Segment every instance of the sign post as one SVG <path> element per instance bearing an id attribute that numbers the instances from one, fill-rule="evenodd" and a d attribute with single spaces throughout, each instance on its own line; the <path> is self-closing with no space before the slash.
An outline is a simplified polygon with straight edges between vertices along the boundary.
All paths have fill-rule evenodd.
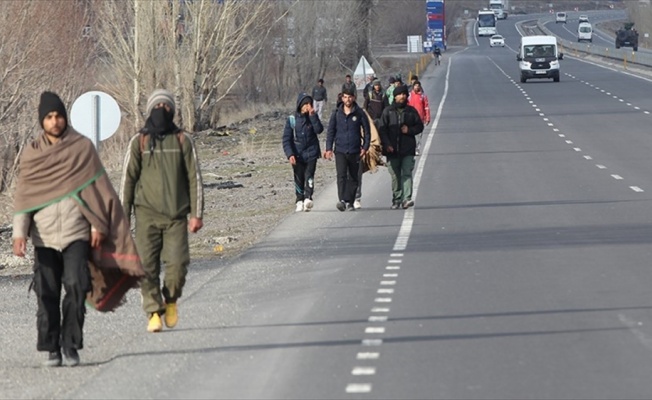
<path id="1" fill-rule="evenodd" d="M 106 93 L 99 91 L 91 91 L 83 94 L 74 101 L 71 111 L 71 124 L 75 130 L 90 139 L 99 151 L 100 142 L 109 138 L 116 132 L 120 124 L 121 118 L 121 114 L 119 106 L 115 99 Z"/>

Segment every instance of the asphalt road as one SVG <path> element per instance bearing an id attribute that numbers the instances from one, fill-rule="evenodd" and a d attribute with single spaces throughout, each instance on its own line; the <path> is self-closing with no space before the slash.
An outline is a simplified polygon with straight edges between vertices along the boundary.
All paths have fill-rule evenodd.
<path id="1" fill-rule="evenodd" d="M 148 335 L 136 292 L 130 295 L 129 303 L 113 315 L 88 314 L 86 345 L 79 368 L 38 369 L 42 356 L 34 351 L 34 299 L 26 295 L 28 277 L 1 282 L 0 333 L 0 398 L 323 398 L 364 399 L 387 398 L 521 398 L 649 398 L 652 393 L 652 308 L 650 259 L 652 236 L 652 186 L 651 81 L 568 57 L 562 63 L 561 83 L 544 80 L 519 83 L 515 52 L 519 35 L 509 20 L 500 23 L 509 48 L 488 48 L 488 38 L 480 38 L 478 46 L 445 55 L 442 67 L 431 66 L 421 78 L 430 100 L 434 120 L 423 137 L 424 150 L 415 172 L 416 206 L 408 210 L 390 210 L 390 181 L 386 170 L 364 177 L 362 211 L 337 212 L 334 184 L 319 192 L 313 212 L 288 215 L 271 235 L 230 265 L 194 265 L 180 309 L 179 328 Z"/>

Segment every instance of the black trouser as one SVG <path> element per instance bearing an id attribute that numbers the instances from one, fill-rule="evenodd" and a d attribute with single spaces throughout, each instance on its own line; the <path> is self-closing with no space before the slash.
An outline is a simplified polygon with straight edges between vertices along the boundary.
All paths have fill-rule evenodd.
<path id="1" fill-rule="evenodd" d="M 91 285 L 88 263 L 90 248 L 88 241 L 75 241 L 61 252 L 54 249 L 43 247 L 35 247 L 35 259 L 33 285 L 37 298 L 38 305 L 37 316 L 37 350 L 53 352 L 62 348 L 83 349 L 83 327 L 86 309 L 85 304 L 86 294 L 91 289 Z M 66 292 L 60 309 L 62 284 Z"/>
<path id="2" fill-rule="evenodd" d="M 316 169 L 317 159 L 308 162 L 304 162 L 297 160 L 295 165 L 293 165 L 294 180 L 296 196 L 296 201 L 302 201 L 306 199 L 312 199 L 314 188 L 314 177 Z"/>
<path id="3" fill-rule="evenodd" d="M 338 192 L 339 200 L 349 203 L 353 203 L 358 187 L 359 181 L 358 181 L 360 162 L 360 154 L 358 153 L 351 154 L 339 153 L 335 153 Z"/>

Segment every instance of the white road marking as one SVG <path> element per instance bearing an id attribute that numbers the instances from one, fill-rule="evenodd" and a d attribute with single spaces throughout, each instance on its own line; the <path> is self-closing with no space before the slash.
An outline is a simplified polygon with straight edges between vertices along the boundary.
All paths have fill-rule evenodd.
<path id="1" fill-rule="evenodd" d="M 573 144 L 573 142 L 569 140 L 564 141 L 568 144 Z"/>
<path id="2" fill-rule="evenodd" d="M 390 303 L 392 302 L 392 298 L 376 298 L 374 301 L 378 303 Z"/>
<path id="3" fill-rule="evenodd" d="M 382 345 L 383 341 L 382 339 L 363 339 L 362 341 L 362 345 L 365 346 L 378 346 Z"/>
<path id="4" fill-rule="evenodd" d="M 351 374 L 356 376 L 363 375 L 375 375 L 376 371 L 376 367 L 356 367 L 352 370 Z"/>
<path id="5" fill-rule="evenodd" d="M 628 318 L 624 314 L 619 314 L 618 317 L 621 323 L 625 325 L 636 337 L 644 346 L 651 350 L 652 350 L 652 338 L 647 335 L 641 330 L 639 328 L 642 324 L 642 323 L 634 321 Z"/>
<path id="6" fill-rule="evenodd" d="M 383 327 L 369 327 L 365 328 L 365 333 L 370 334 L 378 334 L 385 333 L 385 328 Z"/>
<path id="7" fill-rule="evenodd" d="M 606 166 L 600 164 L 596 164 L 596 168 L 597 167 L 600 169 L 606 169 Z"/>
<path id="8" fill-rule="evenodd" d="M 357 383 L 355 384 L 348 384 L 346 388 L 346 393 L 370 393 L 372 389 L 372 385 L 370 384 L 363 384 Z"/>
<path id="9" fill-rule="evenodd" d="M 371 312 L 376 313 L 386 313 L 390 312 L 390 308 L 375 307 L 371 309 Z"/>
<path id="10" fill-rule="evenodd" d="M 378 289 L 377 292 L 379 294 L 392 294 L 394 293 L 394 289 L 390 288 L 380 288 L 382 289 Z"/>
<path id="11" fill-rule="evenodd" d="M 576 148 L 578 147 L 574 148 L 574 151 L 579 152 L 581 152 L 581 148 Z"/>
<path id="12" fill-rule="evenodd" d="M 622 180 L 623 178 L 621 176 L 614 174 L 611 175 L 614 179 L 618 180 Z"/>
<path id="13" fill-rule="evenodd" d="M 651 113 L 648 111 L 644 111 L 644 113 L 649 115 Z"/>
<path id="14" fill-rule="evenodd" d="M 368 322 L 386 322 L 388 319 L 388 317 L 386 316 L 371 316 L 368 318 Z"/>
<path id="15" fill-rule="evenodd" d="M 633 191 L 641 193 L 645 191 L 644 190 L 637 186 L 630 186 L 630 189 L 634 190 Z"/>
<path id="16" fill-rule="evenodd" d="M 386 269 L 389 270 L 400 270 L 400 266 L 387 266 Z"/>
<path id="17" fill-rule="evenodd" d="M 559 132 L 559 129 L 558 128 L 554 128 L 553 131 L 555 132 Z"/>
<path id="18" fill-rule="evenodd" d="M 402 260 L 395 260 L 392 259 L 388 260 L 388 263 L 393 264 L 398 264 L 402 263 Z"/>
<path id="19" fill-rule="evenodd" d="M 549 118 L 543 118 L 544 121 L 549 121 Z"/>
<path id="20" fill-rule="evenodd" d="M 381 281 L 380 284 L 385 286 L 388 285 L 395 285 L 396 283 L 397 282 L 393 280 L 391 281 Z"/>
<path id="21" fill-rule="evenodd" d="M 584 158 L 588 160 L 592 160 L 592 157 L 587 155 L 585 155 Z"/>
<path id="22" fill-rule="evenodd" d="M 566 137 L 565 134 L 559 134 L 559 137 L 563 138 Z"/>
<path id="23" fill-rule="evenodd" d="M 405 255 L 402 253 L 392 253 L 391 252 L 390 257 L 402 257 Z"/>
<path id="24" fill-rule="evenodd" d="M 637 106 L 633 107 L 637 110 L 640 110 L 640 107 Z"/>
<path id="25" fill-rule="evenodd" d="M 356 359 L 361 360 L 372 360 L 379 359 L 380 355 L 380 353 L 376 352 L 360 352 L 358 353 L 357 354 Z"/>
<path id="26" fill-rule="evenodd" d="M 382 277 L 389 278 L 394 278 L 398 277 L 398 274 L 392 273 L 387 273 L 382 275 L 384 276 Z"/>

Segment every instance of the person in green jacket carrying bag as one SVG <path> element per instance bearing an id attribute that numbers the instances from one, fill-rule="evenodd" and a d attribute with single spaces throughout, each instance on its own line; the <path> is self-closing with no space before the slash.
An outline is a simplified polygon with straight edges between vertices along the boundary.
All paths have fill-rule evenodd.
<path id="1" fill-rule="evenodd" d="M 195 233 L 202 228 L 204 200 L 202 179 L 196 150 L 192 137 L 174 124 L 175 106 L 174 95 L 167 90 L 159 89 L 153 92 L 147 103 L 147 119 L 144 128 L 130 140 L 124 164 L 120 197 L 127 218 L 134 210 L 136 229 L 136 244 L 145 272 L 141 287 L 143 307 L 149 319 L 147 331 L 158 332 L 162 330 L 162 316 L 167 328 L 173 328 L 178 322 L 177 300 L 181 297 L 190 261 L 188 239 L 188 231 Z M 162 263 L 166 269 L 162 288 L 160 277 Z"/>

